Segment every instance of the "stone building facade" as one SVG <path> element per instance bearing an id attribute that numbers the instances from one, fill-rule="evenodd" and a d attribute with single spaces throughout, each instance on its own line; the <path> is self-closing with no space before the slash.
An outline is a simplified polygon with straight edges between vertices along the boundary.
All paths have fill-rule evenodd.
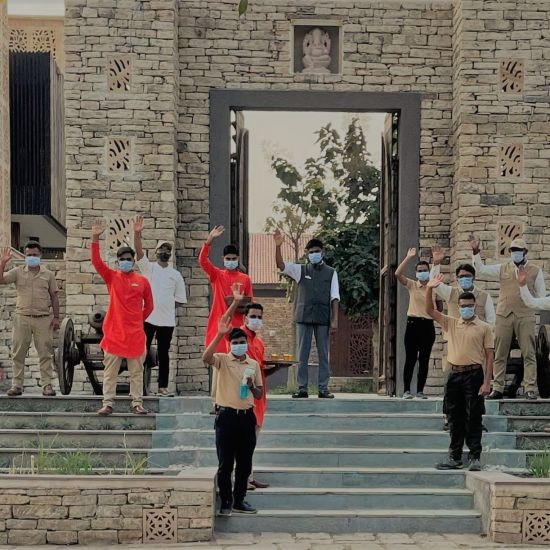
<path id="1" fill-rule="evenodd" d="M 550 270 L 549 236 L 544 235 L 549 224 L 550 184 L 550 5 L 547 0 L 443 0 L 439 1 L 407 0 L 380 2 L 369 0 L 251 0 L 248 14 L 239 18 L 234 0 L 66 0 L 65 35 L 65 77 L 67 172 L 67 250 L 66 293 L 67 313 L 82 325 L 93 308 L 106 304 L 106 289 L 90 266 L 88 245 L 91 221 L 99 216 L 109 219 L 109 234 L 103 248 L 105 255 L 132 236 L 130 218 L 137 212 L 146 218 L 145 244 L 150 250 L 160 238 L 176 243 L 177 264 L 188 284 L 189 302 L 180 312 L 174 352 L 177 358 L 175 381 L 179 391 L 206 390 L 209 376 L 200 359 L 208 308 L 208 284 L 197 263 L 197 254 L 209 228 L 209 155 L 209 92 L 214 89 L 385 92 L 421 93 L 420 200 L 418 243 L 422 249 L 436 242 L 449 247 L 452 262 L 469 257 L 467 237 L 473 231 L 483 239 L 485 257 L 490 261 L 501 257 L 510 239 L 521 234 L 528 242 L 531 258 Z M 340 73 L 319 75 L 293 73 L 293 24 L 306 22 L 340 28 Z M 440 384 L 437 367 L 441 346 L 434 355 L 430 383 L 434 392 Z"/>

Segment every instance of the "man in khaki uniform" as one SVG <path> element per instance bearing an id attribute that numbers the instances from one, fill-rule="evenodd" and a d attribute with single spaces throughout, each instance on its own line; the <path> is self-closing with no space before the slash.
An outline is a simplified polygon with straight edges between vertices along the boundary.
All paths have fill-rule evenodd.
<path id="1" fill-rule="evenodd" d="M 465 441 L 469 449 L 469 471 L 477 471 L 481 469 L 480 458 L 482 450 L 482 417 L 484 409 L 484 396 L 489 395 L 493 363 L 494 336 L 491 326 L 478 318 L 475 313 L 476 298 L 472 292 L 464 292 L 459 297 L 459 318 L 443 315 L 434 308 L 432 293 L 434 288 L 441 284 L 443 276 L 439 274 L 427 284 L 426 301 L 426 311 L 434 320 L 440 324 L 447 338 L 448 344 L 448 364 L 451 373 L 444 390 L 448 408 L 451 440 L 448 459 L 436 465 L 438 470 L 451 470 L 463 468 L 462 455 Z"/>
<path id="2" fill-rule="evenodd" d="M 485 265 L 480 256 L 480 240 L 472 237 L 470 243 L 472 248 L 474 265 L 479 277 L 497 278 L 500 282 L 500 292 L 496 312 L 495 341 L 496 345 L 493 390 L 487 399 L 502 399 L 505 382 L 506 369 L 512 337 L 516 334 L 524 362 L 524 379 L 525 395 L 527 399 L 536 399 L 535 315 L 533 310 L 529 309 L 524 303 L 520 295 L 520 289 L 517 277 L 519 268 L 526 270 L 526 284 L 529 291 L 537 297 L 541 298 L 545 296 L 546 292 L 542 269 L 526 260 L 527 248 L 524 239 L 514 239 L 511 243 L 509 249 L 512 261 L 506 263 L 493 265 Z"/>
<path id="3" fill-rule="evenodd" d="M 16 309 L 13 326 L 12 346 L 13 372 L 12 387 L 7 391 L 7 396 L 18 396 L 23 393 L 25 360 L 32 340 L 39 356 L 40 382 L 44 396 L 56 396 L 52 386 L 53 362 L 53 330 L 59 329 L 59 308 L 58 291 L 54 274 L 41 265 L 42 248 L 39 243 L 31 241 L 24 246 L 25 266 L 16 267 L 4 274 L 5 269 L 11 258 L 11 248 L 3 249 L 0 258 L 0 284 L 15 283 L 17 294 Z"/>

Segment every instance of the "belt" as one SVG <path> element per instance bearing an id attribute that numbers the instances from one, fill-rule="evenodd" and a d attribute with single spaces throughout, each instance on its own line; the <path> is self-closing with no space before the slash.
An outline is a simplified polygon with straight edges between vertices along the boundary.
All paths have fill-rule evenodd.
<path id="1" fill-rule="evenodd" d="M 456 372 L 468 372 L 476 370 L 482 368 L 482 365 L 478 364 L 462 365 L 455 365 L 451 363 L 449 363 L 450 369 Z"/>
<path id="2" fill-rule="evenodd" d="M 429 322 L 433 323 L 433 319 L 429 318 L 417 317 L 413 316 L 409 316 L 408 315 L 407 320 L 414 321 L 420 321 Z"/>
<path id="3" fill-rule="evenodd" d="M 50 315 L 50 314 L 32 315 L 27 314 L 23 314 L 19 313 L 18 315 L 19 315 L 32 318 L 36 318 L 49 317 Z"/>
<path id="4" fill-rule="evenodd" d="M 229 407 L 220 406 L 216 406 L 216 410 L 220 412 L 230 412 L 238 414 L 241 413 L 241 414 L 245 414 L 253 412 L 253 407 L 251 407 L 247 409 L 236 409 Z"/>

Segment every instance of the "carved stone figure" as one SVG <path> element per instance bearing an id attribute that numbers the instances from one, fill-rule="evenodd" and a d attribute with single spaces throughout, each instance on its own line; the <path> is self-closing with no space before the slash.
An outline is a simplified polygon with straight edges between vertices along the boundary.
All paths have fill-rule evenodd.
<path id="1" fill-rule="evenodd" d="M 304 68 L 302 73 L 307 74 L 331 74 L 329 67 L 331 60 L 330 51 L 331 53 L 331 41 L 329 33 L 320 28 L 314 28 L 305 34 L 303 42 L 303 62 Z"/>

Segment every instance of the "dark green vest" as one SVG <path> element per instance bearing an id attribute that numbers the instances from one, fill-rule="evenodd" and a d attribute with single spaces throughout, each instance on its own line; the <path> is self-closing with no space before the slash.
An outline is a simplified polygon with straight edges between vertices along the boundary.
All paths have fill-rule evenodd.
<path id="1" fill-rule="evenodd" d="M 329 325 L 331 316 L 330 306 L 331 302 L 331 284 L 333 276 L 335 270 L 324 263 L 316 266 L 309 263 L 301 266 L 302 273 L 300 281 L 297 285 L 296 289 L 295 306 L 295 322 L 302 323 Z"/>

